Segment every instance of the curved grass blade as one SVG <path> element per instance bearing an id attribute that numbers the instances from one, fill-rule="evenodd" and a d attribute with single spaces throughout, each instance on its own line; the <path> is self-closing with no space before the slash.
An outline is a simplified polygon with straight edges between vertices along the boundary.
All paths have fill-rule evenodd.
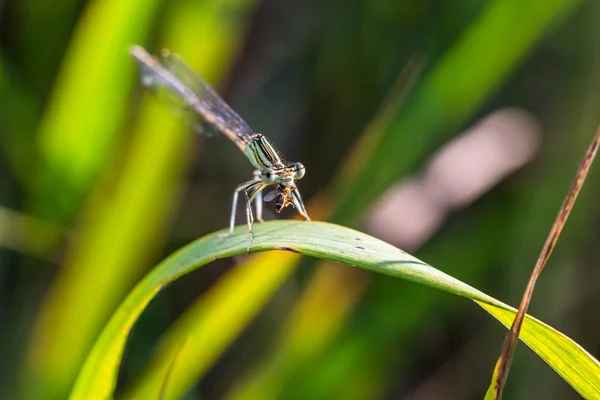
<path id="1" fill-rule="evenodd" d="M 353 152 L 336 180 L 336 199 L 334 221 L 340 223 L 352 221 L 362 210 L 367 210 L 366 204 L 376 200 L 381 192 L 400 176 L 412 168 L 417 160 L 433 150 L 442 137 L 448 136 L 456 126 L 464 122 L 527 55 L 528 51 L 537 44 L 549 27 L 579 4 L 568 0 L 553 0 L 532 8 L 533 3 L 497 0 L 489 3 L 482 15 L 467 27 L 462 37 L 446 53 L 424 79 L 423 83 L 407 101 L 408 109 L 393 105 L 381 113 L 368 128 Z M 131 398 L 145 398 L 161 368 L 161 359 L 154 358 L 133 390 Z M 258 282 L 250 280 L 236 284 L 240 291 L 246 293 L 252 288 L 254 295 L 263 298 L 264 293 L 274 293 L 273 279 L 283 280 L 278 269 L 272 279 L 263 278 Z M 192 341 L 220 341 L 225 337 L 216 330 L 206 330 L 204 322 L 197 322 Z M 255 315 L 259 306 L 253 303 L 254 308 L 246 304 L 227 320 L 227 326 L 235 326 L 240 330 L 239 324 Z M 200 376 L 208 369 L 205 363 L 182 361 L 179 374 Z M 177 323 L 169 332 L 160 351 L 166 353 L 170 342 L 174 353 L 178 342 L 175 338 L 186 334 L 178 329 L 184 325 Z M 205 316 L 207 301 L 202 298 L 185 315 L 192 321 L 191 314 Z M 506 37 L 512 33 L 515 25 L 526 26 L 526 33 L 514 38 L 516 45 L 505 46 Z M 464 54 L 483 60 L 490 65 L 482 70 L 479 64 L 464 65 Z M 227 302 L 226 297 L 211 296 L 210 306 L 220 308 Z M 203 348 L 196 356 L 206 361 L 208 350 L 210 359 L 215 357 L 212 349 Z M 397 149 L 411 149 L 399 159 Z M 278 376 L 271 378 L 275 380 L 288 371 L 280 367 Z M 279 263 L 295 263 L 298 261 L 287 259 Z M 346 378 L 341 378 L 340 384 L 345 385 Z M 316 207 L 309 206 L 312 215 Z M 367 190 L 372 194 L 363 196 Z M 267 389 L 265 384 L 263 392 L 263 397 Z M 358 175 L 359 182 L 353 182 Z M 465 85 L 470 87 L 465 93 Z M 290 273 L 295 269 L 291 265 Z"/>
<path id="2" fill-rule="evenodd" d="M 373 272 L 401 278 L 475 300 L 490 307 L 498 315 L 515 314 L 514 309 L 466 284 L 430 266 L 398 248 L 363 233 L 337 225 L 321 222 L 275 221 L 258 225 L 251 252 L 282 249 L 327 260 L 340 262 Z M 102 399 L 110 397 L 115 387 L 118 367 L 129 331 L 146 306 L 163 287 L 179 277 L 216 259 L 245 254 L 247 249 L 247 233 L 244 226 L 237 228 L 231 237 L 222 240 L 218 236 L 219 232 L 203 237 L 178 251 L 155 268 L 126 298 L 105 328 L 85 363 L 71 395 L 71 399 Z M 575 376 L 570 371 L 563 376 L 581 393 L 589 393 L 600 381 L 600 364 L 585 352 L 566 352 L 562 355 L 571 364 L 583 366 L 584 370 L 574 370 Z M 560 336 L 568 349 L 581 348 L 564 336 Z M 549 357 L 546 361 L 556 368 L 556 358 Z M 548 329 L 544 324 L 536 323 L 542 329 Z M 588 377 L 598 377 L 591 383 Z"/>
<path id="3" fill-rule="evenodd" d="M 176 378 L 172 379 L 165 394 L 165 399 L 179 399 L 194 386 L 201 375 L 207 371 L 230 344 L 248 324 L 265 303 L 290 275 L 295 268 L 301 256 L 291 252 L 267 252 L 255 257 L 228 272 L 217 284 L 213 286 L 186 310 L 185 314 L 176 321 L 163 336 L 159 345 L 143 373 L 126 391 L 122 398 L 132 400 L 144 400 L 152 397 L 160 390 L 160 380 L 167 372 L 169 361 L 175 357 L 175 351 L 186 338 L 190 339 L 183 354 L 179 355 L 175 373 Z M 205 346 L 206 340 L 198 340 L 198 337 L 209 338 L 210 346 Z"/>
<path id="4" fill-rule="evenodd" d="M 538 320 L 526 315 L 521 328 L 520 339 L 538 355 L 543 359 L 585 399 L 600 399 L 600 362 L 579 345 L 567 336 Z M 477 301 L 475 302 L 491 314 L 505 326 L 510 329 L 516 314 L 515 309 L 508 310 L 499 308 Z"/>

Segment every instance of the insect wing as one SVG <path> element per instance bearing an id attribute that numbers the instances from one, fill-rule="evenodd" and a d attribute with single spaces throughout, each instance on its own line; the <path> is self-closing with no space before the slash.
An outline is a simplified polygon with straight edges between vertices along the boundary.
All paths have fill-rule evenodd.
<path id="1" fill-rule="evenodd" d="M 234 140 L 240 140 L 246 144 L 252 142 L 252 137 L 255 133 L 247 124 L 214 90 L 206 81 L 185 64 L 178 55 L 168 52 L 163 52 L 157 59 L 163 68 L 171 74 L 183 87 L 187 88 L 186 93 L 179 93 L 175 90 L 176 95 L 183 97 L 183 101 L 204 119 L 208 124 L 213 125 L 219 130 Z"/>

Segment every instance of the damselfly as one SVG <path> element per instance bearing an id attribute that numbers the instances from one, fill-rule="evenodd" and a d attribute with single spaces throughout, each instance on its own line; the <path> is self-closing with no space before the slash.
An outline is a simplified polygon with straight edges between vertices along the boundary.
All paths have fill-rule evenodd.
<path id="1" fill-rule="evenodd" d="M 264 201 L 276 200 L 275 208 L 278 213 L 287 206 L 293 205 L 306 220 L 310 220 L 295 182 L 304 176 L 306 168 L 300 163 L 282 161 L 275 149 L 262 134 L 254 132 L 240 116 L 232 110 L 218 94 L 198 75 L 192 70 L 175 54 L 164 50 L 159 57 L 153 57 L 141 47 L 133 46 L 130 50 L 130 54 L 142 67 L 141 81 L 144 86 L 160 89 L 165 88 L 179 100 L 180 105 L 199 115 L 202 121 L 208 124 L 229 138 L 246 156 L 255 169 L 253 179 L 239 185 L 234 191 L 229 233 L 233 232 L 238 198 L 240 191 L 244 194 L 246 205 L 246 216 L 251 243 L 253 238 L 252 229 L 254 219 L 251 202 L 255 201 L 257 221 L 262 222 L 262 191 L 269 186 L 275 185 L 275 189 L 264 196 Z"/>

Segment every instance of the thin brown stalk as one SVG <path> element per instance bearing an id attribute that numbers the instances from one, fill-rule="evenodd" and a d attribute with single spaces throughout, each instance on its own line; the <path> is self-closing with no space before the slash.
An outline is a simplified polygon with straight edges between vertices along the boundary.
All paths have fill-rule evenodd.
<path id="1" fill-rule="evenodd" d="M 536 263 L 525 291 L 517 313 L 510 330 L 506 337 L 502 347 L 500 356 L 496 364 L 491 390 L 491 398 L 501 399 L 503 391 L 518 342 L 519 335 L 525 315 L 528 309 L 533 293 L 535 285 L 552 252 L 581 189 L 600 145 L 600 127 L 599 127 L 592 142 L 589 147 L 582 162 L 581 162 L 574 181 L 559 211 Z"/>

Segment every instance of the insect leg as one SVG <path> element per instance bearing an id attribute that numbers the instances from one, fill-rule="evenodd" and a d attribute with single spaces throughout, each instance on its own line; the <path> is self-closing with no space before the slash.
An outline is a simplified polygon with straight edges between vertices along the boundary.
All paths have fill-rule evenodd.
<path id="1" fill-rule="evenodd" d="M 259 195 L 266 185 L 260 181 L 252 181 L 252 183 L 248 185 L 244 188 L 244 193 L 246 201 L 246 214 L 249 233 L 249 239 L 248 252 L 250 249 L 250 247 L 253 241 L 253 237 L 252 226 L 254 219 L 252 211 L 252 201 Z"/>
<path id="2" fill-rule="evenodd" d="M 262 190 L 259 190 L 256 194 L 255 204 L 256 212 L 256 220 L 260 222 L 264 222 L 262 215 L 263 197 Z M 261 180 L 261 171 L 257 169 L 257 170 L 254 171 L 254 178 L 257 182 Z"/>
<path id="3" fill-rule="evenodd" d="M 305 218 L 305 220 L 309 221 L 311 220 L 307 213 L 306 209 L 302 200 L 300 193 L 297 188 L 295 189 L 294 189 L 292 193 L 293 197 L 293 203 L 296 208 L 301 215 Z"/>
<path id="4" fill-rule="evenodd" d="M 231 212 L 230 217 L 230 231 L 220 236 L 226 237 L 232 234 L 235 226 L 235 217 L 237 206 L 238 197 L 240 191 L 245 190 L 255 184 L 256 184 L 256 181 L 247 181 L 236 188 L 233 195 L 233 199 Z"/>

